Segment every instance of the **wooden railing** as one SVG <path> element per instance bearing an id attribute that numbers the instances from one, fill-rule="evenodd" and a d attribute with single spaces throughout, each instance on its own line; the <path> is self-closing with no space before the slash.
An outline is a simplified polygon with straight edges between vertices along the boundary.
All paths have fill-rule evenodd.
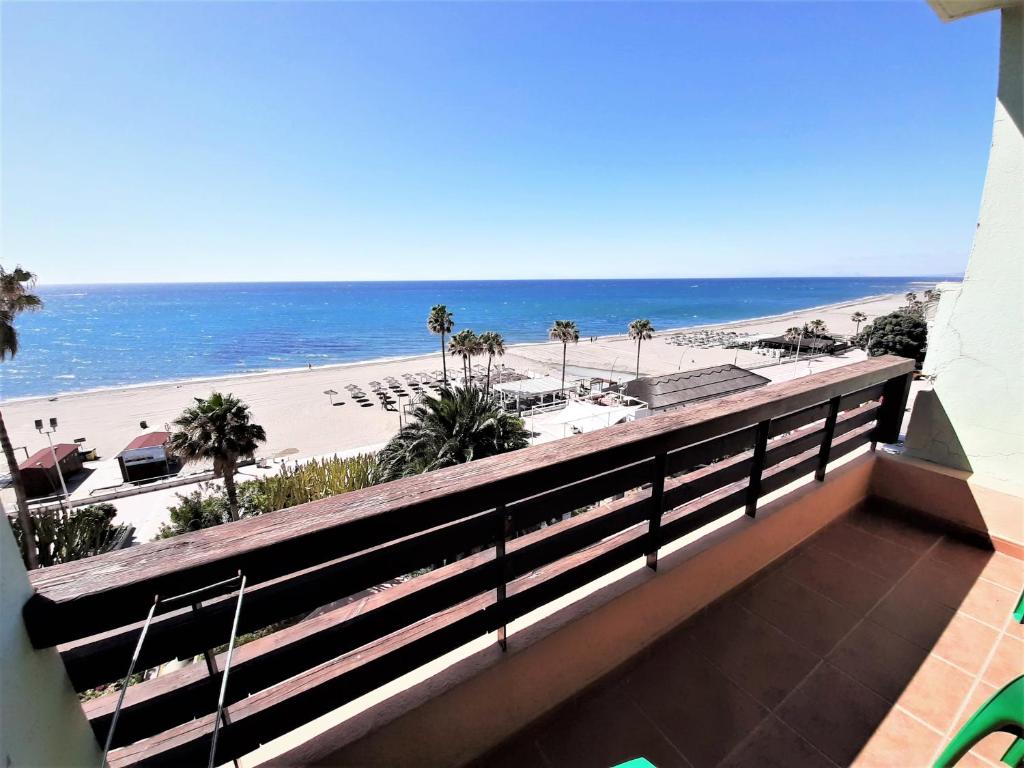
<path id="1" fill-rule="evenodd" d="M 336 601 L 359 595 L 359 602 L 323 612 L 241 646 L 235 651 L 226 694 L 228 705 L 218 740 L 218 762 L 236 757 L 482 635 L 495 632 L 504 646 L 507 623 L 641 557 L 656 569 L 659 548 L 740 508 L 755 516 L 759 498 L 807 475 L 823 480 L 828 463 L 870 441 L 893 442 L 898 436 L 914 362 L 886 356 L 583 435 L 322 500 L 258 517 L 32 573 L 36 592 L 24 608 L 24 621 L 36 647 L 58 646 L 73 685 L 80 691 L 119 679 L 126 671 L 144 619 L 155 600 L 187 592 L 245 573 L 248 582 L 238 630 L 245 633 L 309 614 Z M 196 663 L 129 688 L 116 729 L 111 764 L 183 765 L 206 762 L 224 659 L 210 656 L 210 664 Z M 142 650 L 138 670 L 201 654 L 227 642 L 236 600 L 227 594 L 155 617 Z M 84 709 L 101 744 L 106 738 L 117 697 L 109 695 L 87 702 Z M 433 569 L 387 588 L 366 591 L 423 569 Z"/>

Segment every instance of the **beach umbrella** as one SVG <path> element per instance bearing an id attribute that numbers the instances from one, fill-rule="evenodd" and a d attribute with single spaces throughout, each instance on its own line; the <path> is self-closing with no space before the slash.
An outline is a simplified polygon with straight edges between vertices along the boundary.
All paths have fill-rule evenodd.
<path id="1" fill-rule="evenodd" d="M 334 405 L 333 397 L 339 393 L 332 389 L 324 390 L 324 394 L 328 395 L 332 406 Z"/>

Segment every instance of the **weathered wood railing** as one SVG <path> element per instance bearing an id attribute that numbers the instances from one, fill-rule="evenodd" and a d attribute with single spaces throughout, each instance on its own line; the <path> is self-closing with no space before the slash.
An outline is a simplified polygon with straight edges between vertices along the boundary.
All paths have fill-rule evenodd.
<path id="1" fill-rule="evenodd" d="M 450 562 L 392 587 L 362 595 L 356 611 L 350 606 L 332 609 L 239 647 L 235 653 L 227 691 L 228 717 L 219 734 L 218 759 L 235 757 L 486 633 L 495 632 L 504 646 L 507 623 L 639 557 L 656 569 L 659 548 L 736 510 L 755 515 L 758 498 L 806 475 L 822 480 L 828 463 L 870 441 L 896 440 L 914 367 L 912 361 L 887 356 L 575 437 L 335 497 L 259 517 L 33 573 L 35 593 L 23 610 L 28 631 L 36 647 L 58 646 L 73 684 L 80 691 L 122 676 L 154 597 L 181 594 L 244 572 L 249 583 L 238 631 L 249 632 L 297 617 L 415 571 Z M 207 758 L 220 679 L 203 664 L 192 664 L 129 688 L 115 734 L 111 764 L 194 764 Z M 197 607 L 162 614 L 151 624 L 138 669 L 194 656 L 226 642 L 234 609 L 233 595 L 221 595 Z M 106 736 L 117 697 L 107 695 L 84 705 L 100 743 Z M 570 518 L 565 514 L 604 502 Z"/>

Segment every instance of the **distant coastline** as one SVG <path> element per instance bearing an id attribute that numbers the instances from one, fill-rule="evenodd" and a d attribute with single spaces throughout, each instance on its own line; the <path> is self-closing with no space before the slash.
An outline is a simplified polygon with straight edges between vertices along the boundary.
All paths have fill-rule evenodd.
<path id="1" fill-rule="evenodd" d="M 5 392 L 0 392 L 2 402 L 9 403 L 32 401 L 43 401 L 56 397 L 64 398 L 116 390 L 141 390 L 146 388 L 219 381 L 227 382 L 307 371 L 311 367 L 315 370 L 342 370 L 360 367 L 436 358 L 437 352 L 425 350 L 402 354 L 370 357 L 323 363 L 309 362 L 301 366 L 267 366 L 253 370 L 211 372 L 201 375 L 160 378 L 147 381 L 118 382 L 77 389 L 62 387 L 58 384 L 44 393 L 32 392 L 8 397 Z M 858 304 L 902 295 L 902 291 L 868 294 L 836 301 L 795 308 L 776 313 L 747 316 L 714 322 L 697 322 L 667 327 L 658 327 L 658 334 L 703 328 L 715 328 L 771 322 L 799 314 L 832 311 Z M 918 278 L 906 278 L 903 286 L 909 289 L 933 285 L 938 279 Z M 513 341 L 508 345 L 511 352 L 528 348 L 545 340 L 541 338 Z M 602 340 L 623 339 L 624 333 L 607 333 L 594 336 Z M 86 286 L 84 292 L 76 291 L 76 296 L 84 296 L 95 286 Z M 458 306 L 448 305 L 458 313 Z M 99 364 L 91 361 L 88 365 Z"/>

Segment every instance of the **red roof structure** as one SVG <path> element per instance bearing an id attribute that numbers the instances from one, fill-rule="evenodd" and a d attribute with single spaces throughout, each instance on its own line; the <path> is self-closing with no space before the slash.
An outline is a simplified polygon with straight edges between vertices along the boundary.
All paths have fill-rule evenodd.
<path id="1" fill-rule="evenodd" d="M 68 456 L 78 451 L 78 446 L 74 444 L 61 443 L 53 446 L 53 453 L 49 447 L 41 449 L 32 455 L 19 465 L 19 469 L 23 470 L 27 469 L 40 467 L 44 469 L 50 469 L 55 467 L 53 456 L 55 452 L 58 462 L 62 461 Z"/>
<path id="2" fill-rule="evenodd" d="M 161 431 L 143 434 L 134 439 L 124 448 L 122 452 L 135 449 L 160 446 L 167 442 L 170 436 L 168 432 Z"/>

